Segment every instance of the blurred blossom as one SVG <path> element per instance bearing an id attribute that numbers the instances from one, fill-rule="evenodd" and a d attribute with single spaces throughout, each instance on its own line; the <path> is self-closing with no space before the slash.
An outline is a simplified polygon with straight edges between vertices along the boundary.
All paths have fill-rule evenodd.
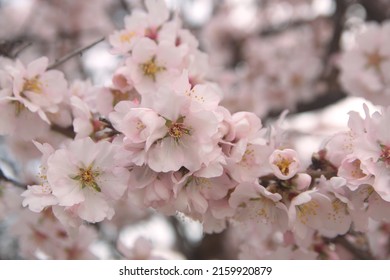
<path id="1" fill-rule="evenodd" d="M 281 0 L 232 0 L 218 1 L 196 0 L 128 0 L 118 1 L 0 0 L 0 93 L 0 258 L 49 259 L 188 259 L 196 258 L 275 259 L 330 259 L 389 258 L 390 176 L 390 135 L 387 128 L 390 118 L 390 37 L 389 4 L 385 1 Z"/>

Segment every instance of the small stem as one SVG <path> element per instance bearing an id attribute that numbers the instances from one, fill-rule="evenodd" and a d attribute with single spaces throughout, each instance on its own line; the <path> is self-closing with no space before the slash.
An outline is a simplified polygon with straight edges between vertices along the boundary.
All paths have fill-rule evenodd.
<path id="1" fill-rule="evenodd" d="M 12 56 L 12 58 L 15 58 L 19 56 L 22 52 L 33 44 L 32 42 L 27 42 L 27 43 L 15 52 Z"/>
<path id="2" fill-rule="evenodd" d="M 121 132 L 117 131 L 113 126 L 111 122 L 107 119 L 103 117 L 100 117 L 99 120 L 101 122 L 105 125 L 105 127 L 111 130 L 113 135 L 112 136 L 119 134 L 121 134 Z"/>
<path id="3" fill-rule="evenodd" d="M 103 37 L 99 39 L 86 46 L 79 48 L 56 60 L 55 61 L 55 62 L 48 66 L 47 70 L 53 69 L 62 64 L 71 58 L 77 55 L 101 42 L 105 40 L 105 37 Z"/>

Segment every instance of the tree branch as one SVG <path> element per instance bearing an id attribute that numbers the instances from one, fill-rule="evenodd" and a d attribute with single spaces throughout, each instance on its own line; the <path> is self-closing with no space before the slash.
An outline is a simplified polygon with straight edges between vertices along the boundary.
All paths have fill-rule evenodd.
<path id="1" fill-rule="evenodd" d="M 75 137 L 75 133 L 73 129 L 73 126 L 65 128 L 57 125 L 53 125 L 51 126 L 51 130 L 52 130 L 65 136 L 69 138 L 74 139 Z"/>
<path id="2" fill-rule="evenodd" d="M 367 13 L 367 20 L 373 20 L 378 22 L 382 22 L 390 18 L 390 6 L 388 2 L 386 3 L 376 0 L 359 0 L 360 4 L 364 7 Z"/>
<path id="3" fill-rule="evenodd" d="M 187 259 L 191 259 L 192 258 L 192 254 L 193 248 L 187 239 L 185 235 L 183 226 L 180 222 L 175 216 L 172 216 L 168 218 L 168 219 L 172 226 L 174 230 L 176 239 L 175 243 L 178 250 L 179 251 L 184 254 L 184 255 Z"/>
<path id="4" fill-rule="evenodd" d="M 17 187 L 21 188 L 26 189 L 26 185 L 16 181 L 10 178 L 6 177 L 2 170 L 0 168 L 0 181 L 3 181 L 8 182 L 12 184 Z"/>
<path id="5" fill-rule="evenodd" d="M 87 50 L 88 49 L 105 40 L 105 37 L 103 37 L 93 42 L 88 45 L 77 49 L 64 56 L 63 57 L 56 60 L 55 61 L 55 62 L 48 66 L 47 70 L 49 70 L 57 67 L 65 62 L 71 58 L 79 54 L 81 55 L 83 51 Z"/>
<path id="6" fill-rule="evenodd" d="M 20 53 L 21 53 L 26 49 L 32 45 L 33 44 L 30 40 L 30 42 L 28 42 L 17 50 L 16 50 L 14 54 L 12 54 L 12 58 L 14 58 L 18 57 Z"/>
<path id="7" fill-rule="evenodd" d="M 330 241 L 334 243 L 339 244 L 341 245 L 351 253 L 358 259 L 363 260 L 375 260 L 375 257 L 368 251 L 367 250 L 363 250 L 357 247 L 352 243 L 348 240 L 347 240 L 345 235 L 343 236 L 339 236 L 331 240 Z"/>

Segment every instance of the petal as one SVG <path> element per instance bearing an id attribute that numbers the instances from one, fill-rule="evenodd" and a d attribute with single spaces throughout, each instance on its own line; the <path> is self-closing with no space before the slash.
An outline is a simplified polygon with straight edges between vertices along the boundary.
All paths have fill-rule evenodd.
<path id="1" fill-rule="evenodd" d="M 42 57 L 28 64 L 27 68 L 28 78 L 31 78 L 44 73 L 47 68 L 49 62 L 47 57 Z"/>
<path id="2" fill-rule="evenodd" d="M 148 38 L 143 38 L 138 41 L 135 45 L 133 49 L 132 56 L 133 60 L 138 64 L 147 62 L 155 56 L 157 51 L 157 47 L 156 43 L 152 40 Z"/>
<path id="3" fill-rule="evenodd" d="M 93 191 L 86 191 L 86 198 L 84 202 L 79 205 L 77 212 L 82 219 L 89 222 L 93 223 L 102 221 L 106 218 L 111 219 L 114 214 L 114 211 L 110 204 L 105 200 L 101 194 Z"/>

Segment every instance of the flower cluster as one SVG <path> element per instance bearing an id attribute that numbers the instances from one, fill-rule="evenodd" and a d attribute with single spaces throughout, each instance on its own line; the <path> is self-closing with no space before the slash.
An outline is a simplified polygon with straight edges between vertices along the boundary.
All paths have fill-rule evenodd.
<path id="1" fill-rule="evenodd" d="M 390 108 L 370 114 L 366 105 L 364 118 L 355 112 L 350 112 L 349 131 L 332 135 L 308 165 L 284 127 L 287 110 L 272 124 L 264 125 L 258 116 L 272 109 L 294 108 L 298 102 L 311 99 L 322 69 L 314 44 L 314 31 L 305 29 L 263 42 L 253 38 L 246 41 L 245 48 L 248 62 L 242 90 L 256 113 L 237 110 L 234 105 L 231 114 L 229 104 L 236 103 L 237 97 L 223 98 L 230 83 L 219 85 L 210 79 L 211 66 L 197 39 L 184 27 L 178 15 L 172 15 L 163 0 L 145 0 L 146 11 L 136 9 L 124 19 L 124 28 L 113 32 L 108 38 L 111 54 L 120 56 L 120 63 L 114 72 L 109 86 L 94 86 L 90 80 L 68 82 L 62 72 L 55 69 L 44 56 L 27 64 L 9 59 L 0 60 L 0 135 L 4 135 L 14 152 L 23 156 L 23 163 L 37 158 L 36 149 L 41 153 L 38 176 L 32 176 L 28 164 L 23 164 L 25 188 L 21 193 L 23 209 L 13 231 L 20 240 L 22 256 L 26 258 L 40 257 L 70 259 L 95 257 L 89 247 L 97 237 L 93 224 L 109 226 L 108 220 L 122 228 L 124 221 L 146 218 L 149 207 L 168 216 L 179 214 L 200 222 L 205 233 L 219 233 L 228 228 L 232 229 L 232 244 L 237 244 L 240 258 L 347 258 L 331 240 L 349 233 L 374 231 L 379 235 L 388 231 L 377 223 L 389 222 L 390 200 L 390 135 L 387 131 L 387 123 L 390 119 Z M 388 47 L 386 43 L 389 23 L 380 26 L 369 26 L 357 49 L 343 55 L 341 62 L 341 81 L 347 90 L 381 104 L 389 105 L 386 84 Z M 162 259 L 148 239 L 140 238 L 130 250 L 119 240 L 118 248 L 123 257 L 131 259 Z M 21 197 L 8 186 L 17 183 L 9 179 L 6 187 L 0 186 L 0 219 L 12 209 L 12 202 Z M 307 43 L 305 51 L 290 38 L 305 34 Z M 281 49 L 273 49 L 272 44 L 282 45 Z M 284 59 L 293 55 L 287 66 Z M 371 239 L 372 246 L 381 247 Z M 24 153 L 33 146 L 34 152 Z"/>
<path id="2" fill-rule="evenodd" d="M 389 106 L 389 85 L 390 79 L 389 75 L 390 59 L 390 52 L 388 48 L 390 31 L 390 22 L 386 21 L 381 25 L 374 23 L 367 24 L 366 28 L 356 38 L 356 44 L 351 49 L 347 50 L 343 53 L 339 63 L 341 71 L 340 82 L 348 93 L 356 96 L 363 97 L 377 105 Z"/>

